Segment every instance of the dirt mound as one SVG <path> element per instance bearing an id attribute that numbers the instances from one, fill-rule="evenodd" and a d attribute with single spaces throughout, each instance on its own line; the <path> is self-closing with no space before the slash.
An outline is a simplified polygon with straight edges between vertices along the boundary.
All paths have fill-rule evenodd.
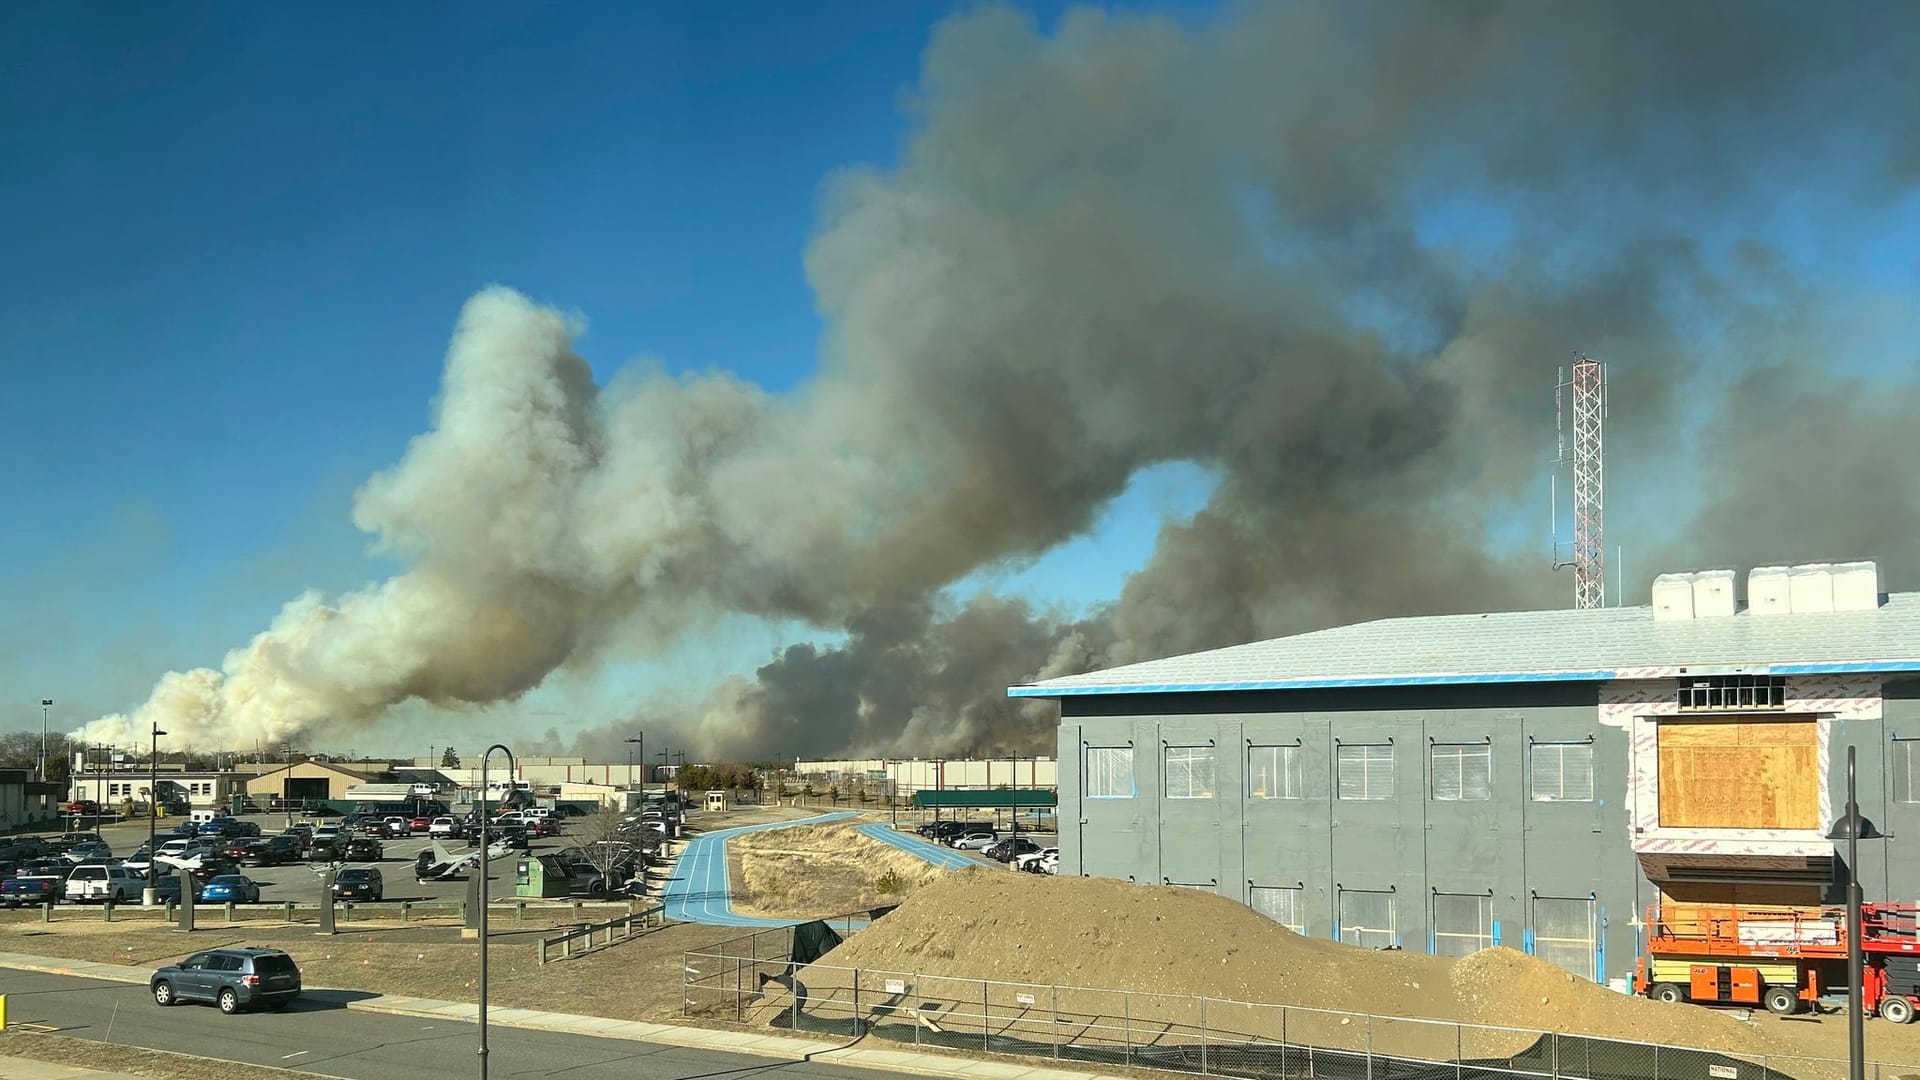
<path id="1" fill-rule="evenodd" d="M 862 834 L 851 824 L 838 823 L 767 830 L 739 835 L 728 840 L 730 907 L 739 914 L 780 918 L 816 918 L 898 903 L 922 887 L 948 873 L 905 851 Z"/>
<path id="2" fill-rule="evenodd" d="M 1793 1052 L 1785 1044 L 1724 1013 L 1624 996 L 1511 949 L 1495 948 L 1458 960 L 1400 951 L 1381 952 L 1296 935 L 1237 902 L 1193 890 L 1094 879 L 970 871 L 936 880 L 919 889 L 892 914 L 851 938 L 801 978 L 814 1000 L 833 994 L 846 975 L 825 968 L 861 968 L 862 986 L 888 972 L 1136 992 L 1125 1008 L 1133 1023 L 1156 1008 L 1178 1012 L 1188 1006 L 1173 999 L 1191 996 L 1550 1031 L 1689 1046 L 1744 1054 Z M 1373 1025 L 1376 1050 L 1392 1053 L 1382 1040 L 1404 1044 L 1404 1053 L 1453 1057 L 1453 1028 L 1396 1023 Z M 1278 1010 L 1233 1009 L 1235 1028 L 1222 1028 L 1223 1009 L 1212 1010 L 1214 1027 L 1262 1038 L 1279 1025 Z M 1120 1015 L 1124 1006 L 1077 992 L 1069 995 L 1077 1013 Z M 1516 1053 L 1531 1037 L 1480 1036 L 1474 1053 Z M 1355 1030 L 1355 1023 L 1294 1013 L 1294 1036 L 1315 1023 Z M 925 998 L 932 979 L 913 991 Z"/>

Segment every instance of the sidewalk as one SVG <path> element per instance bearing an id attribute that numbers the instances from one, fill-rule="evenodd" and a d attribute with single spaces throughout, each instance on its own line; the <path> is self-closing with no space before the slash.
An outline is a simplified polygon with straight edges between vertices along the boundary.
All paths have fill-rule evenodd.
<path id="1" fill-rule="evenodd" d="M 795 1060 L 804 1059 L 970 1080 L 1116 1080 L 1103 1074 L 1030 1065 L 1020 1061 L 963 1058 L 858 1045 L 842 1051 L 842 1042 L 575 1015 L 514 1007 L 490 1006 L 488 1024 Z M 82 961 L 73 961 L 22 954 L 0 953 L 0 968 L 147 985 L 152 969 Z M 348 1010 L 470 1022 L 478 1020 L 475 1004 L 393 995 L 375 995 L 345 1003 Z M 65 1080 L 70 1077 L 92 1080 L 121 1080 L 117 1075 L 85 1071 L 12 1073 L 6 1070 L 16 1059 L 0 1059 L 1 1080 Z M 23 1063 L 32 1068 L 68 1069 L 37 1062 Z M 330 988 L 308 987 L 318 993 Z"/>

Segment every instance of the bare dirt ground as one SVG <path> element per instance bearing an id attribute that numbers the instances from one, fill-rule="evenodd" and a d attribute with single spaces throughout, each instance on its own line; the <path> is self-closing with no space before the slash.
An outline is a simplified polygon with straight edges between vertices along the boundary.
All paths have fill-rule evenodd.
<path id="1" fill-rule="evenodd" d="M 971 871 L 944 876 L 922 887 L 893 912 L 799 974 L 811 1002 L 850 998 L 850 969 L 861 969 L 862 1001 L 875 1001 L 887 977 L 914 983 L 907 996 L 919 1008 L 945 1010 L 948 1030 L 981 1024 L 979 979 L 995 980 L 986 997 L 993 1030 L 1050 1039 L 1052 985 L 1134 991 L 1133 996 L 1062 989 L 1059 1009 L 1074 1029 L 1120 1032 L 1123 1012 L 1134 1034 L 1155 1023 L 1176 1039 L 1196 1024 L 1191 997 L 1295 1006 L 1285 1020 L 1291 1040 L 1338 1048 L 1370 1037 L 1374 1051 L 1443 1059 L 1516 1053 L 1534 1036 L 1469 1029 L 1462 1039 L 1451 1025 L 1374 1022 L 1303 1012 L 1308 1008 L 1554 1032 L 1716 1050 L 1753 1059 L 1772 1056 L 1774 1067 L 1800 1077 L 1825 1077 L 1832 1069 L 1788 1057 L 1845 1057 L 1845 1016 L 1783 1018 L 1757 1011 L 1748 1022 L 1728 1011 L 1624 996 L 1510 949 L 1492 949 L 1458 960 L 1404 952 L 1381 952 L 1298 936 L 1232 900 L 1191 890 L 1099 880 Z M 1920 1074 L 1920 1028 L 1868 1021 L 1868 1057 Z M 1282 1036 L 1280 1009 L 1236 1005 L 1209 1007 L 1210 1030 L 1261 1039 Z M 769 984 L 762 1019 L 770 1019 L 789 1003 L 784 989 Z M 1037 1010 L 1047 1015 L 1033 1034 L 1018 1030 L 1022 1022 Z"/>
<path id="2" fill-rule="evenodd" d="M 857 832 L 853 823 L 838 823 L 770 830 L 738 836 L 728 842 L 731 907 L 739 914 L 781 918 L 825 917 L 897 903 L 950 871 L 940 870 L 907 852 Z"/>

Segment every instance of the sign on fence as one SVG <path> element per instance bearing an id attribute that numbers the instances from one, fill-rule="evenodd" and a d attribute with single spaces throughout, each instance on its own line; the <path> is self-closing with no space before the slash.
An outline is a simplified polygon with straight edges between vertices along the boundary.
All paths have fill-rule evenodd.
<path id="1" fill-rule="evenodd" d="M 894 979 L 887 979 L 884 984 L 885 992 L 889 994 L 906 994 L 906 985 L 904 980 Z"/>
<path id="2" fill-rule="evenodd" d="M 1015 997 L 1016 1003 L 1021 1005 L 1032 1006 L 1036 1004 L 1036 999 L 1033 994 L 1016 992 Z"/>

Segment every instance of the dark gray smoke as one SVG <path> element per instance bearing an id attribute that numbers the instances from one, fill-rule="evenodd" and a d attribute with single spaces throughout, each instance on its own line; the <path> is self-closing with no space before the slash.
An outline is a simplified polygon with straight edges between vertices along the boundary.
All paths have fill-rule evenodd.
<path id="1" fill-rule="evenodd" d="M 650 372 L 592 388 L 558 317 L 502 290 L 477 296 L 462 318 L 435 427 L 363 492 L 356 518 L 414 569 L 335 604 L 308 597 L 220 671 L 168 676 L 145 709 L 222 732 L 372 721 L 409 698 L 448 704 L 514 699 L 558 668 L 642 655 L 720 612 L 800 620 L 845 637 L 835 646 L 796 645 L 697 708 L 634 718 L 711 753 L 1004 751 L 1046 744 L 1047 712 L 1001 697 L 1011 682 L 1375 616 L 1562 603 L 1570 588 L 1508 524 L 1539 519 L 1553 368 L 1584 348 L 1612 363 L 1612 490 L 1662 486 L 1673 462 L 1705 486 L 1652 525 L 1676 553 L 1720 561 L 1758 528 L 1798 559 L 1914 519 L 1912 486 L 1821 494 L 1847 526 L 1800 527 L 1736 493 L 1759 484 L 1773 425 L 1743 425 L 1798 396 L 1860 434 L 1801 440 L 1831 464 L 1912 445 L 1897 411 L 1823 388 L 1818 354 L 1776 358 L 1782 375 L 1701 396 L 1744 362 L 1721 324 L 1767 312 L 1753 255 L 1728 256 L 1786 192 L 1813 180 L 1845 196 L 1848 216 L 1880 212 L 1912 184 L 1911 160 L 1886 147 L 1915 120 L 1911 8 L 1457 3 L 1255 4 L 1202 28 L 1077 10 L 1047 33 L 1016 12 L 991 8 L 943 23 L 926 54 L 911 140 L 898 167 L 835 176 L 805 265 L 830 328 L 819 378 L 792 397 L 774 397 L 721 375 L 672 379 Z M 1198 517 L 1166 527 L 1152 559 L 1108 610 L 1061 615 L 990 595 L 959 604 L 943 591 L 975 570 L 1042 552 L 1083 532 L 1141 468 L 1174 460 L 1205 464 L 1221 482 Z M 1876 548 L 1897 575 L 1915 566 L 1911 528 Z"/>

